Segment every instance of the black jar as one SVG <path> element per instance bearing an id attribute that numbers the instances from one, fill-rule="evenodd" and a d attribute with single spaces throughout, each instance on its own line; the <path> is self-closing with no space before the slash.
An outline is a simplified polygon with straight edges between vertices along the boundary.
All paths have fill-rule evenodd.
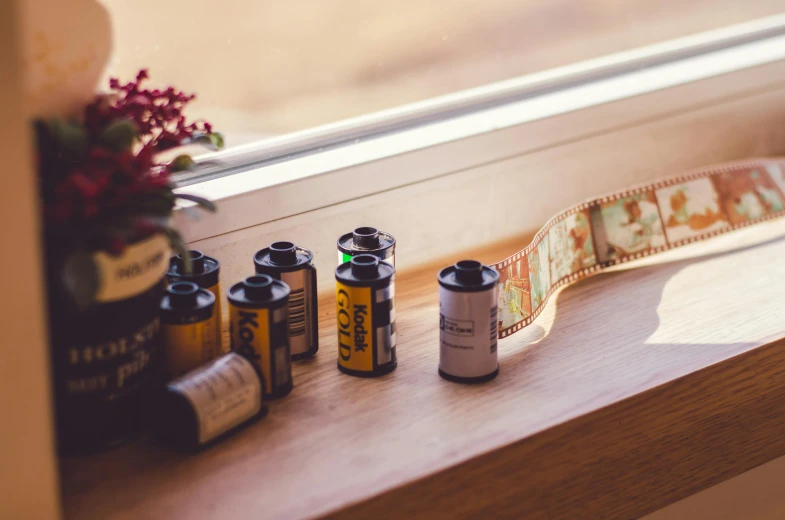
<path id="1" fill-rule="evenodd" d="M 135 437 L 144 427 L 151 393 L 162 385 L 159 304 L 165 288 L 164 275 L 169 256 L 168 243 L 158 241 L 164 251 L 156 251 L 157 246 L 143 251 L 141 258 L 129 258 L 123 277 L 147 276 L 147 281 L 139 286 L 140 292 L 107 302 L 97 302 L 84 309 L 77 306 L 59 283 L 60 264 L 52 257 L 48 258 L 48 301 L 57 441 L 58 452 L 62 455 L 78 455 L 105 450 L 119 445 Z"/>

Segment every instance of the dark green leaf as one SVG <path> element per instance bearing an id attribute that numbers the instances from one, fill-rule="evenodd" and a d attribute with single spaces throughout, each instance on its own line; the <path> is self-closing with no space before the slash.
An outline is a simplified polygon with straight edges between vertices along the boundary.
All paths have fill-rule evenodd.
<path id="1" fill-rule="evenodd" d="M 170 166 L 172 172 L 177 172 L 187 170 L 191 168 L 195 164 L 191 156 L 183 154 L 176 157 L 171 161 Z"/>
<path id="2" fill-rule="evenodd" d="M 118 152 L 131 151 L 134 143 L 138 136 L 138 132 L 135 123 L 128 119 L 123 119 L 110 123 L 98 137 L 99 144 L 111 150 Z"/>
<path id="3" fill-rule="evenodd" d="M 53 119 L 46 122 L 46 126 L 62 154 L 62 160 L 69 164 L 75 162 L 84 157 L 87 147 L 87 136 L 83 128 L 74 123 L 57 119 Z"/>
<path id="4" fill-rule="evenodd" d="M 225 145 L 225 141 L 223 136 L 224 135 L 218 132 L 212 132 L 210 135 L 211 141 L 217 149 L 223 149 Z"/>
<path id="5" fill-rule="evenodd" d="M 82 309 L 88 308 L 94 301 L 99 289 L 100 281 L 100 274 L 92 254 L 85 251 L 77 251 L 68 256 L 64 264 L 62 273 L 64 286 L 78 307 Z"/>
<path id="6" fill-rule="evenodd" d="M 122 119 L 110 123 L 98 137 L 99 144 L 113 151 L 120 152 L 131 151 L 132 148 L 138 136 L 138 131 L 134 122 L 129 119 Z"/>
<path id="7" fill-rule="evenodd" d="M 203 209 L 210 212 L 216 212 L 217 208 L 213 202 L 205 198 L 196 195 L 181 193 L 175 193 L 174 197 L 179 199 L 188 200 L 193 202 Z"/>
<path id="8" fill-rule="evenodd" d="M 158 196 L 162 197 L 168 200 L 174 205 L 175 203 L 175 195 L 173 191 L 170 191 L 175 188 L 171 188 L 171 189 L 166 191 L 158 192 L 157 195 Z"/>

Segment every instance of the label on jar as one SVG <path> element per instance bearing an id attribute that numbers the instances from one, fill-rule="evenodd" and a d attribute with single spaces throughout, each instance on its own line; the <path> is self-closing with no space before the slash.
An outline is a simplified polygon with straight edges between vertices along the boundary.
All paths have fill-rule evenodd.
<path id="1" fill-rule="evenodd" d="M 498 367 L 497 346 L 497 287 L 481 292 L 453 292 L 440 285 L 439 289 L 440 301 L 440 357 L 439 368 L 444 372 L 453 376 L 470 378 L 485 376 L 495 371 Z"/>
<path id="2" fill-rule="evenodd" d="M 121 255 L 113 256 L 106 252 L 101 251 L 94 254 L 94 260 L 97 266 L 100 277 L 99 289 L 96 295 L 96 301 L 105 303 L 128 299 L 142 293 L 157 284 L 164 276 L 169 266 L 170 249 L 168 240 L 163 234 L 156 234 L 150 238 L 127 247 Z"/>
<path id="3" fill-rule="evenodd" d="M 204 444 L 248 420 L 260 412 L 262 405 L 262 387 L 258 376 L 250 362 L 238 354 L 230 353 L 193 372 L 173 382 L 168 386 L 186 397 L 195 410 L 199 429 L 198 438 L 200 444 Z"/>
<path id="4" fill-rule="evenodd" d="M 131 332 L 100 341 L 68 347 L 60 358 L 58 371 L 64 383 L 64 390 L 71 397 L 90 397 L 109 402 L 129 394 L 146 385 L 151 374 L 150 367 L 153 363 L 156 350 L 156 340 L 160 325 L 159 318 L 155 317 L 148 322 L 139 325 Z"/>

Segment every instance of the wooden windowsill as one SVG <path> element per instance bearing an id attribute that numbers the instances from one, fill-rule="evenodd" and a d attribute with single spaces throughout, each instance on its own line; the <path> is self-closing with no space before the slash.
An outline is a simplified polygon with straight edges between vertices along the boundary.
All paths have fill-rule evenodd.
<path id="1" fill-rule="evenodd" d="M 334 298 L 321 299 L 321 348 L 314 361 L 295 363 L 295 390 L 286 398 L 271 404 L 269 416 L 197 456 L 169 453 L 147 438 L 104 455 L 61 461 L 65 518 L 304 518 L 336 513 L 347 518 L 452 516 L 537 518 L 638 517 L 785 453 L 785 340 L 785 230 L 782 219 L 644 260 L 637 267 L 597 276 L 560 291 L 532 326 L 500 342 L 500 374 L 492 383 L 466 387 L 438 377 L 438 300 L 435 273 L 452 258 L 426 269 L 399 275 L 397 282 L 399 365 L 395 372 L 381 379 L 361 380 L 337 371 Z M 474 253 L 481 261 L 497 260 L 528 242 L 524 239 Z"/>

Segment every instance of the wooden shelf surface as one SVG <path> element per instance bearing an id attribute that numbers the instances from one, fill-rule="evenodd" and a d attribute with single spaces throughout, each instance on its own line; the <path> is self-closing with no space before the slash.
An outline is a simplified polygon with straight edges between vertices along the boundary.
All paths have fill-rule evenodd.
<path id="1" fill-rule="evenodd" d="M 320 302 L 320 350 L 314 360 L 294 364 L 295 389 L 287 398 L 271 403 L 269 416 L 200 454 L 182 455 L 165 451 L 148 437 L 109 453 L 61 461 L 65 518 L 149 518 L 303 518 L 335 514 L 349 518 L 423 516 L 560 518 L 637 517 L 785 453 L 785 342 L 785 255 L 785 221 L 778 220 L 653 257 L 627 268 L 579 282 L 555 295 L 542 315 L 527 329 L 499 342 L 501 374 L 490 383 L 471 387 L 448 382 L 438 377 L 438 322 L 437 269 L 455 259 L 397 276 L 398 369 L 384 378 L 365 380 L 346 376 L 337 371 L 334 297 L 329 295 Z M 469 254 L 486 262 L 499 259 L 529 242 L 527 238 Z"/>

